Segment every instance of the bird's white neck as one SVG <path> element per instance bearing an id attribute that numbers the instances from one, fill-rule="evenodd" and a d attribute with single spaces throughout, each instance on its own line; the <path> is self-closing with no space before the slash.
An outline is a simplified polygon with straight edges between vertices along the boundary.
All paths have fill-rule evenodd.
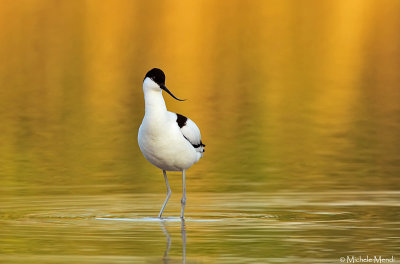
<path id="1" fill-rule="evenodd" d="M 162 95 L 162 91 L 149 90 L 145 90 L 144 92 L 145 104 L 145 114 L 148 115 L 157 115 L 168 112 Z"/>

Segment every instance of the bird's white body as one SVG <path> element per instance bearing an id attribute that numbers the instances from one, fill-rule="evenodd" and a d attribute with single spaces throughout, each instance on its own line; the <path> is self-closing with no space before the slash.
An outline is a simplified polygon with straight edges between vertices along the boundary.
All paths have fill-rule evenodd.
<path id="1" fill-rule="evenodd" d="M 177 122 L 177 114 L 168 111 L 163 98 L 161 89 L 155 89 L 157 84 L 147 77 L 143 84 L 143 88 L 145 100 L 145 116 L 139 129 L 138 138 L 139 146 L 143 154 L 148 161 L 162 170 L 171 171 L 181 171 L 190 167 L 202 157 L 203 153 L 203 147 L 194 148 L 192 144 L 200 144 L 201 140 L 200 130 L 192 120 L 187 118 L 186 125 L 180 128 Z"/>
<path id="2" fill-rule="evenodd" d="M 189 168 L 203 156 L 204 149 L 204 145 L 201 140 L 200 130 L 194 122 L 185 116 L 167 111 L 166 105 L 162 95 L 162 89 L 176 99 L 182 101 L 174 96 L 165 86 L 165 75 L 160 69 L 154 68 L 147 73 L 143 83 L 143 89 L 145 101 L 145 116 L 139 129 L 138 138 L 139 146 L 145 158 L 154 165 L 163 170 L 163 172 L 167 188 L 167 195 L 158 217 L 161 217 L 171 194 L 171 190 L 168 181 L 166 171 L 182 171 L 183 193 L 181 203 L 181 218 L 184 219 L 184 212 L 186 201 L 185 170 Z"/>

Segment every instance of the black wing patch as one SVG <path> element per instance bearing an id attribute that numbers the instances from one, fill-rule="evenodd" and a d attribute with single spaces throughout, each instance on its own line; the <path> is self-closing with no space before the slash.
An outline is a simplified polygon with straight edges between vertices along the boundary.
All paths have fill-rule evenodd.
<path id="1" fill-rule="evenodd" d="M 202 141 L 199 142 L 201 143 L 196 145 L 192 144 L 194 148 L 197 148 L 203 146 L 201 147 L 205 147 L 205 144 L 202 143 Z M 204 152 L 204 151 L 203 150 L 203 152 Z"/>
<path id="2" fill-rule="evenodd" d="M 179 127 L 181 128 L 186 125 L 187 119 L 187 117 L 183 116 L 184 115 L 177 114 L 177 120 L 176 120 L 178 124 Z"/>
<path id="3" fill-rule="evenodd" d="M 184 116 L 177 113 L 177 118 L 176 122 L 177 122 L 179 127 L 181 128 L 185 126 L 187 121 L 187 117 Z M 200 143 L 201 144 L 195 144 L 191 143 L 194 148 L 205 147 L 205 146 L 202 142 L 201 140 Z M 186 140 L 190 141 L 184 136 Z M 204 152 L 205 152 L 204 148 L 203 151 Z"/>

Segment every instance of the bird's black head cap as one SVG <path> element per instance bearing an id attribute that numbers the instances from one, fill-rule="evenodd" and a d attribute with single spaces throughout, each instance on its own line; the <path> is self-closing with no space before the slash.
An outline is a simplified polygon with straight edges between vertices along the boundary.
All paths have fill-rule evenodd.
<path id="1" fill-rule="evenodd" d="M 160 69 L 156 68 L 154 68 L 147 72 L 147 73 L 145 77 L 145 80 L 147 76 L 148 77 L 161 86 L 164 85 L 165 85 L 165 76 L 164 72 Z"/>
<path id="2" fill-rule="evenodd" d="M 185 101 L 181 99 L 180 99 L 175 96 L 169 91 L 165 85 L 165 75 L 163 71 L 157 68 L 154 68 L 148 72 L 147 73 L 145 77 L 145 80 L 147 77 L 151 79 L 156 83 L 158 84 L 161 89 L 165 91 L 175 99 L 179 101 Z"/>

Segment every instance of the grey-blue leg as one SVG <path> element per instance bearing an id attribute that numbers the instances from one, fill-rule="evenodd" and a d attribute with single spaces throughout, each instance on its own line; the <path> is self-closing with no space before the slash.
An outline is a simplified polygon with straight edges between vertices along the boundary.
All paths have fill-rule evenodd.
<path id="1" fill-rule="evenodd" d="M 167 195 L 163 205 L 160 211 L 159 215 L 160 219 L 162 215 L 165 207 L 171 195 L 171 190 L 168 182 L 167 175 L 165 170 L 163 170 L 163 174 L 164 176 L 167 189 Z"/>
<path id="2" fill-rule="evenodd" d="M 185 170 L 183 170 L 182 173 L 182 182 L 183 188 L 181 204 L 181 217 L 183 220 L 184 216 L 184 212 L 186 203 L 186 194 L 185 177 Z"/>

